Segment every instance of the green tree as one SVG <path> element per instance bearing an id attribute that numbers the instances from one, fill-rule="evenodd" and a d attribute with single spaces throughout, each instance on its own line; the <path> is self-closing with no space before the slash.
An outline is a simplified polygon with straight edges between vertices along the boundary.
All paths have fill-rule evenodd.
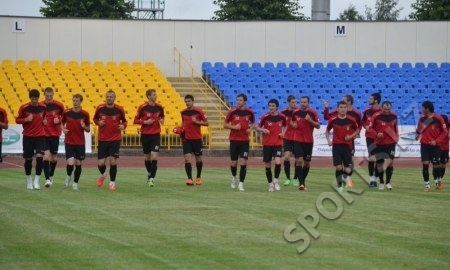
<path id="1" fill-rule="evenodd" d="M 72 17 L 93 18 L 125 19 L 131 18 L 131 14 L 134 8 L 134 4 L 128 1 L 122 0 L 42 0 L 45 6 L 40 8 L 41 14 L 46 17 L 57 17 L 68 18 Z"/>
<path id="2" fill-rule="evenodd" d="M 413 3 L 411 6 L 414 11 L 409 15 L 409 18 L 415 20 L 450 20 L 450 0 L 416 0 L 416 3 Z"/>
<path id="3" fill-rule="evenodd" d="M 342 21 L 360 21 L 365 20 L 364 16 L 360 14 L 359 13 L 354 5 L 350 4 L 349 7 L 339 14 L 339 16 L 337 19 L 337 20 Z"/>
<path id="4" fill-rule="evenodd" d="M 219 10 L 215 11 L 214 14 L 213 20 L 289 20 L 306 20 L 305 16 L 299 11 L 304 7 L 300 6 L 299 0 L 214 0 L 212 3 L 219 6 Z"/>
<path id="5" fill-rule="evenodd" d="M 396 8 L 398 4 L 398 0 L 377 0 L 375 6 L 375 10 L 374 19 L 377 21 L 397 21 L 398 18 L 402 9 L 403 8 Z"/>

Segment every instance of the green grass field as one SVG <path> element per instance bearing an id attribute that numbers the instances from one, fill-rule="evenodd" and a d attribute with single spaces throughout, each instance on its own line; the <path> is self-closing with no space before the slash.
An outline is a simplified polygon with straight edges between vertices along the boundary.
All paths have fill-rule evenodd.
<path id="1" fill-rule="evenodd" d="M 424 192 L 420 169 L 398 169 L 394 172 L 393 191 L 370 190 L 362 181 L 354 177 L 357 187 L 366 189 L 361 195 L 351 194 L 354 200 L 350 205 L 330 186 L 334 171 L 326 169 L 312 169 L 309 176 L 308 192 L 300 192 L 293 186 L 283 187 L 280 192 L 268 193 L 263 168 L 249 170 L 244 193 L 230 190 L 230 174 L 228 169 L 204 169 L 204 185 L 189 187 L 184 185 L 185 175 L 182 169 L 159 169 L 156 186 L 151 189 L 146 186 L 144 169 L 119 169 L 117 191 L 111 193 L 105 185 L 101 190 L 94 184 L 98 173 L 96 169 L 84 169 L 78 192 L 63 188 L 64 170 L 57 170 L 57 180 L 51 189 L 45 189 L 41 180 L 41 191 L 27 191 L 23 169 L 0 169 L 0 269 L 409 269 L 450 269 L 450 186 L 442 191 Z M 292 233 L 306 232 L 296 220 L 306 210 L 316 210 L 316 199 L 322 192 L 334 192 L 344 205 L 343 215 L 332 221 L 321 216 L 317 230 L 321 235 L 316 239 L 311 238 L 310 247 L 300 255 L 296 252 L 302 241 L 288 244 L 283 235 L 287 226 L 295 222 L 298 229 Z M 323 205 L 331 212 L 335 211 L 335 206 L 328 199 Z"/>

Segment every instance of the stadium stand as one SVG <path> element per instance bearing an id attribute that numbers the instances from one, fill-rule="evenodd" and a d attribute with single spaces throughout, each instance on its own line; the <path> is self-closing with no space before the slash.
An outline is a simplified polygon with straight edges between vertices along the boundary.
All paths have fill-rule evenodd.
<path id="1" fill-rule="evenodd" d="M 230 106 L 234 105 L 236 94 L 243 92 L 249 96 L 248 104 L 256 113 L 258 117 L 267 111 L 266 102 L 271 98 L 278 98 L 282 107 L 286 105 L 287 96 L 291 94 L 298 98 L 304 95 L 310 96 L 311 106 L 320 112 L 323 111 L 323 100 L 329 101 L 332 107 L 346 94 L 352 94 L 356 100 L 354 106 L 362 112 L 367 106 L 370 94 L 379 91 L 382 95 L 382 99 L 391 101 L 402 125 L 414 125 L 421 111 L 421 103 L 425 100 L 430 100 L 434 102 L 436 112 L 443 114 L 450 115 L 450 108 L 447 103 L 450 98 L 450 63 L 423 63 L 419 62 L 414 65 L 410 63 L 316 63 L 244 63 L 217 63 L 203 62 L 202 67 L 202 72 L 207 81 L 218 91 L 222 93 Z"/>
<path id="2" fill-rule="evenodd" d="M 114 90 L 117 96 L 116 101 L 124 107 L 130 125 L 126 132 L 130 134 L 137 134 L 140 127 L 131 125 L 138 106 L 146 100 L 145 91 L 149 88 L 157 89 L 158 100 L 169 112 L 169 117 L 165 118 L 166 133 L 174 126 L 180 123 L 179 112 L 184 106 L 183 100 L 167 79 L 152 62 L 143 63 L 139 62 L 121 62 L 109 61 L 105 63 L 101 61 L 92 62 L 88 61 L 67 61 L 58 60 L 54 62 L 47 60 L 41 62 L 37 60 L 21 60 L 13 61 L 8 58 L 1 61 L 0 74 L 0 104 L 7 104 L 8 119 L 11 123 L 15 122 L 14 118 L 21 104 L 29 101 L 28 92 L 31 88 L 42 89 L 49 87 L 53 87 L 55 91 L 55 99 L 60 100 L 68 107 L 72 106 L 72 94 L 81 93 L 84 97 L 83 108 L 93 115 L 97 105 L 104 102 L 104 95 L 108 89 Z M 176 109 L 176 113 L 171 111 Z"/>

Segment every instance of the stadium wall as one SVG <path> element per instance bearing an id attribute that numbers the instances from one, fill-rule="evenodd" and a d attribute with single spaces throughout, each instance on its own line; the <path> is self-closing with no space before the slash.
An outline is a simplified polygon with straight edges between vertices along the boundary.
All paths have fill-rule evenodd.
<path id="1" fill-rule="evenodd" d="M 283 22 L 279 21 L 239 22 L 193 21 L 171 21 L 70 19 L 56 19 L 1 16 L 0 21 L 0 59 L 50 60 L 105 61 L 153 61 L 166 76 L 178 76 L 177 56 L 173 48 L 178 48 L 194 65 L 199 71 L 203 61 L 216 62 L 320 62 L 324 63 L 357 62 L 389 63 L 394 62 L 438 62 L 450 62 L 450 22 L 345 22 L 329 21 Z"/>

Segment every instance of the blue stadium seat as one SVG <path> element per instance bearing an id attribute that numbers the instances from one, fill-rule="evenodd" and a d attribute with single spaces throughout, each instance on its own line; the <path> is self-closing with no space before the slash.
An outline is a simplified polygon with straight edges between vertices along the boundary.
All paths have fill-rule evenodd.
<path id="1" fill-rule="evenodd" d="M 338 67 L 340 68 L 338 69 L 349 69 L 350 67 L 348 63 L 339 63 Z"/>
<path id="2" fill-rule="evenodd" d="M 317 62 L 313 64 L 313 68 L 316 69 L 323 69 L 324 67 L 323 63 Z"/>
<path id="3" fill-rule="evenodd" d="M 363 68 L 366 69 L 374 69 L 374 64 L 369 62 L 368 63 L 364 63 L 364 64 Z"/>
<path id="4" fill-rule="evenodd" d="M 434 62 L 429 62 L 427 67 L 433 69 L 437 69 L 438 68 L 438 64 Z"/>
<path id="5" fill-rule="evenodd" d="M 249 69 L 249 63 L 245 62 L 241 62 L 240 64 L 239 62 L 239 68 L 244 69 Z"/>
<path id="6" fill-rule="evenodd" d="M 389 64 L 389 68 L 392 69 L 400 69 L 400 64 L 396 62 L 393 62 Z"/>
<path id="7" fill-rule="evenodd" d="M 257 62 L 253 62 L 251 65 L 252 68 L 255 69 L 261 69 L 262 68 L 261 63 Z"/>
<path id="8" fill-rule="evenodd" d="M 275 68 L 274 63 L 270 62 L 266 62 L 265 64 L 264 62 L 264 68 L 273 69 Z"/>
<path id="9" fill-rule="evenodd" d="M 299 69 L 299 67 L 298 63 L 294 62 L 290 62 L 292 63 L 289 63 L 289 68 L 292 69 Z"/>
<path id="10" fill-rule="evenodd" d="M 425 69 L 425 64 L 422 62 L 417 62 L 415 65 L 415 69 Z"/>
<path id="11" fill-rule="evenodd" d="M 226 68 L 229 69 L 235 70 L 237 68 L 237 64 L 234 62 L 230 62 L 226 64 Z"/>
<path id="12" fill-rule="evenodd" d="M 310 63 L 304 62 L 306 63 L 302 63 L 301 66 L 302 69 L 311 69 L 312 68 L 311 63 Z"/>
<path id="13" fill-rule="evenodd" d="M 217 62 L 214 64 L 214 68 L 219 69 L 224 69 L 225 67 L 224 63 L 222 62 Z"/>
<path id="14" fill-rule="evenodd" d="M 386 69 L 387 67 L 386 63 L 385 63 L 379 62 L 381 63 L 377 63 L 376 66 L 377 69 Z"/>
<path id="15" fill-rule="evenodd" d="M 351 68 L 354 69 L 361 69 L 362 67 L 361 63 L 360 63 L 354 62 L 356 63 L 352 63 Z"/>
<path id="16" fill-rule="evenodd" d="M 413 68 L 411 63 L 409 62 L 404 62 L 402 65 L 402 69 L 412 69 Z"/>
<path id="17" fill-rule="evenodd" d="M 276 64 L 276 68 L 280 70 L 285 70 L 287 67 L 286 63 L 282 62 L 280 62 Z"/>
<path id="18" fill-rule="evenodd" d="M 203 62 L 202 65 L 202 71 L 204 71 L 212 69 L 213 66 L 212 65 L 210 62 Z"/>
<path id="19" fill-rule="evenodd" d="M 337 67 L 335 63 L 326 63 L 326 68 L 331 69 L 336 69 Z"/>

